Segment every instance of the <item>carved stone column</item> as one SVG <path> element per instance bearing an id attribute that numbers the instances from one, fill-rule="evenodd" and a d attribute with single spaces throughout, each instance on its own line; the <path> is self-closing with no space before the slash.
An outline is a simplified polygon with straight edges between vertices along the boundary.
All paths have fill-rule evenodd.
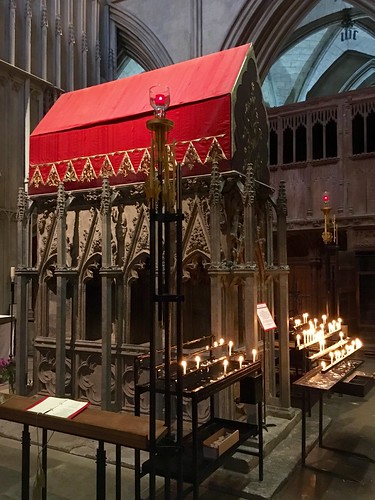
<path id="1" fill-rule="evenodd" d="M 208 270 L 211 284 L 211 334 L 221 337 L 223 329 L 222 319 L 222 281 L 221 258 L 220 229 L 220 216 L 222 196 L 221 191 L 222 184 L 218 167 L 218 158 L 213 161 L 211 177 L 211 182 L 209 195 L 210 209 L 210 236 L 211 258 L 211 264 Z"/>
<path id="2" fill-rule="evenodd" d="M 28 313 L 27 284 L 29 279 L 27 271 L 27 264 L 28 232 L 27 228 L 29 215 L 27 206 L 28 200 L 24 189 L 19 187 L 17 207 L 17 238 L 18 244 L 17 261 L 18 263 L 16 277 L 16 302 L 17 306 L 16 313 L 16 364 L 17 368 L 16 373 L 16 393 L 24 396 L 27 392 L 27 350 L 28 328 Z"/>
<path id="3" fill-rule="evenodd" d="M 101 327 L 102 335 L 102 375 L 101 406 L 103 410 L 109 410 L 111 405 L 111 346 L 112 324 L 112 282 L 111 239 L 111 191 L 108 178 L 104 176 L 100 213 L 101 211 L 102 229 L 102 266 L 101 270 L 102 296 L 102 323 Z"/>
<path id="4" fill-rule="evenodd" d="M 61 88 L 61 47 L 62 31 L 61 16 L 58 4 L 56 8 L 55 33 L 55 43 L 54 45 L 55 49 L 54 54 L 55 76 L 54 80 L 57 88 Z"/>
<path id="5" fill-rule="evenodd" d="M 47 80 L 47 70 L 48 52 L 47 48 L 48 32 L 48 16 L 47 5 L 46 0 L 42 0 L 41 3 L 41 77 L 45 80 Z"/>
<path id="6" fill-rule="evenodd" d="M 57 232 L 57 266 L 55 274 L 56 276 L 57 300 L 56 337 L 56 396 L 61 397 L 65 396 L 65 372 L 66 350 L 65 346 L 66 336 L 66 294 L 67 286 L 66 268 L 66 197 L 63 183 L 60 183 L 58 187 L 56 212 Z"/>
<path id="7" fill-rule="evenodd" d="M 75 31 L 73 22 L 71 21 L 68 28 L 68 63 L 67 86 L 67 90 L 72 91 L 75 87 L 75 75 L 74 68 L 75 46 L 76 41 L 75 38 Z"/>
<path id="8" fill-rule="evenodd" d="M 25 29 L 24 52 L 24 68 L 27 72 L 31 73 L 31 55 L 32 23 L 32 11 L 31 0 L 27 0 L 25 6 Z"/>
<path id="9" fill-rule="evenodd" d="M 256 228 L 254 212 L 255 190 L 254 175 L 253 168 L 251 163 L 247 163 L 244 190 L 244 257 L 245 267 L 247 274 L 244 280 L 244 307 L 245 315 L 244 336 L 247 359 L 251 359 L 251 353 L 253 348 L 258 348 L 258 333 L 257 310 L 257 277 L 258 273 L 255 263 L 255 240 Z"/>
<path id="10" fill-rule="evenodd" d="M 278 290 L 279 301 L 277 319 L 278 317 L 279 340 L 280 362 L 279 360 L 280 388 L 280 406 L 286 409 L 290 409 L 290 372 L 289 349 L 289 312 L 288 289 L 288 280 L 289 268 L 287 262 L 287 246 L 286 233 L 287 225 L 286 221 L 287 213 L 287 203 L 285 185 L 285 181 L 281 181 L 279 187 L 276 209 L 277 215 L 277 239 L 278 269 L 278 279 L 275 284 Z"/>
<path id="11" fill-rule="evenodd" d="M 17 8 L 15 0 L 9 0 L 9 53 L 8 60 L 10 64 L 15 65 L 15 56 L 16 50 L 15 51 L 16 42 L 15 44 L 16 38 L 16 8 Z"/>
<path id="12" fill-rule="evenodd" d="M 266 387 L 266 396 L 276 397 L 276 390 L 275 341 L 275 334 L 274 330 L 271 330 L 266 333 L 265 338 L 266 362 L 266 366 L 267 376 L 265 377 Z M 266 252 L 266 259 L 267 269 L 272 271 L 274 268 L 273 241 L 273 214 L 271 201 L 267 201 L 266 204 L 267 211 L 266 226 L 266 241 L 267 247 Z M 266 280 L 266 301 L 273 317 L 275 312 L 274 291 L 274 281 L 272 273 Z"/>

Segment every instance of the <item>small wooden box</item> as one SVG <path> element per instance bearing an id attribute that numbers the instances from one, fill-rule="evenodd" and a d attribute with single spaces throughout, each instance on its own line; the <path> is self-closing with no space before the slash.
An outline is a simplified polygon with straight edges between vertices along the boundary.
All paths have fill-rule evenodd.
<path id="1" fill-rule="evenodd" d="M 236 430 L 223 428 L 218 431 L 205 440 L 203 442 L 203 454 L 205 458 L 212 459 L 216 459 L 224 453 L 231 447 L 239 441 L 239 432 L 237 428 Z M 221 437 L 225 437 L 214 446 L 210 446 Z"/>
<path id="2" fill-rule="evenodd" d="M 357 374 L 348 381 L 342 381 L 336 384 L 334 391 L 339 393 L 361 397 L 365 397 L 369 391 L 373 388 L 375 384 L 375 380 L 373 376 L 361 375 Z"/>

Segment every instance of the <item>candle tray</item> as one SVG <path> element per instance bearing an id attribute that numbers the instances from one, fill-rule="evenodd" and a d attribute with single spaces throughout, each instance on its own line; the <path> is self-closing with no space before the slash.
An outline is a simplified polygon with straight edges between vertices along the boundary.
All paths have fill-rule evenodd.
<path id="1" fill-rule="evenodd" d="M 236 430 L 230 429 L 222 428 L 203 441 L 203 457 L 210 459 L 216 459 L 219 457 L 235 444 L 239 441 L 239 432 L 237 428 Z"/>

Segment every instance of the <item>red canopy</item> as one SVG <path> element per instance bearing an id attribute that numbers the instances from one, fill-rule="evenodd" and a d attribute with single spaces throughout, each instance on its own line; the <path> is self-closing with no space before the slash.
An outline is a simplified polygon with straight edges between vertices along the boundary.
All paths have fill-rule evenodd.
<path id="1" fill-rule="evenodd" d="M 252 47 L 249 44 L 187 61 L 127 78 L 64 94 L 57 101 L 32 133 L 30 141 L 30 194 L 55 192 L 59 182 L 64 182 L 67 191 L 98 186 L 102 183 L 100 178 L 105 173 L 110 176 L 111 184 L 122 184 L 144 180 L 149 164 L 150 135 L 145 123 L 153 114 L 149 101 L 149 88 L 158 83 L 169 85 L 171 100 L 166 116 L 176 124 L 168 139 L 176 142 L 176 159 L 184 164 L 184 175 L 199 175 L 210 171 L 209 160 L 213 146 L 221 150 L 223 161 L 221 170 L 233 156 L 233 129 L 232 118 L 236 95 L 235 89 L 247 67 L 246 61 L 252 53 Z"/>

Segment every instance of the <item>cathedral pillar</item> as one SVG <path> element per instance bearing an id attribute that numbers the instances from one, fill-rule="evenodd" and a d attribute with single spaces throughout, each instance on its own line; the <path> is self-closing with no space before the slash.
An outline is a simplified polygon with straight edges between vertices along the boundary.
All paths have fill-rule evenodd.
<path id="1" fill-rule="evenodd" d="M 41 7 L 41 76 L 44 80 L 48 80 L 47 71 L 48 52 L 47 48 L 48 40 L 48 14 L 46 0 L 42 0 Z"/>
<path id="2" fill-rule="evenodd" d="M 15 45 L 16 35 L 16 8 L 17 8 L 15 0 L 10 0 L 9 3 L 9 53 L 8 60 L 11 65 L 15 65 L 15 57 L 16 49 L 15 51 L 16 43 Z"/>
<path id="3" fill-rule="evenodd" d="M 32 10 L 31 1 L 27 0 L 25 6 L 25 29 L 24 52 L 24 68 L 26 72 L 31 73 L 31 49 L 32 43 L 31 45 L 32 31 Z"/>

